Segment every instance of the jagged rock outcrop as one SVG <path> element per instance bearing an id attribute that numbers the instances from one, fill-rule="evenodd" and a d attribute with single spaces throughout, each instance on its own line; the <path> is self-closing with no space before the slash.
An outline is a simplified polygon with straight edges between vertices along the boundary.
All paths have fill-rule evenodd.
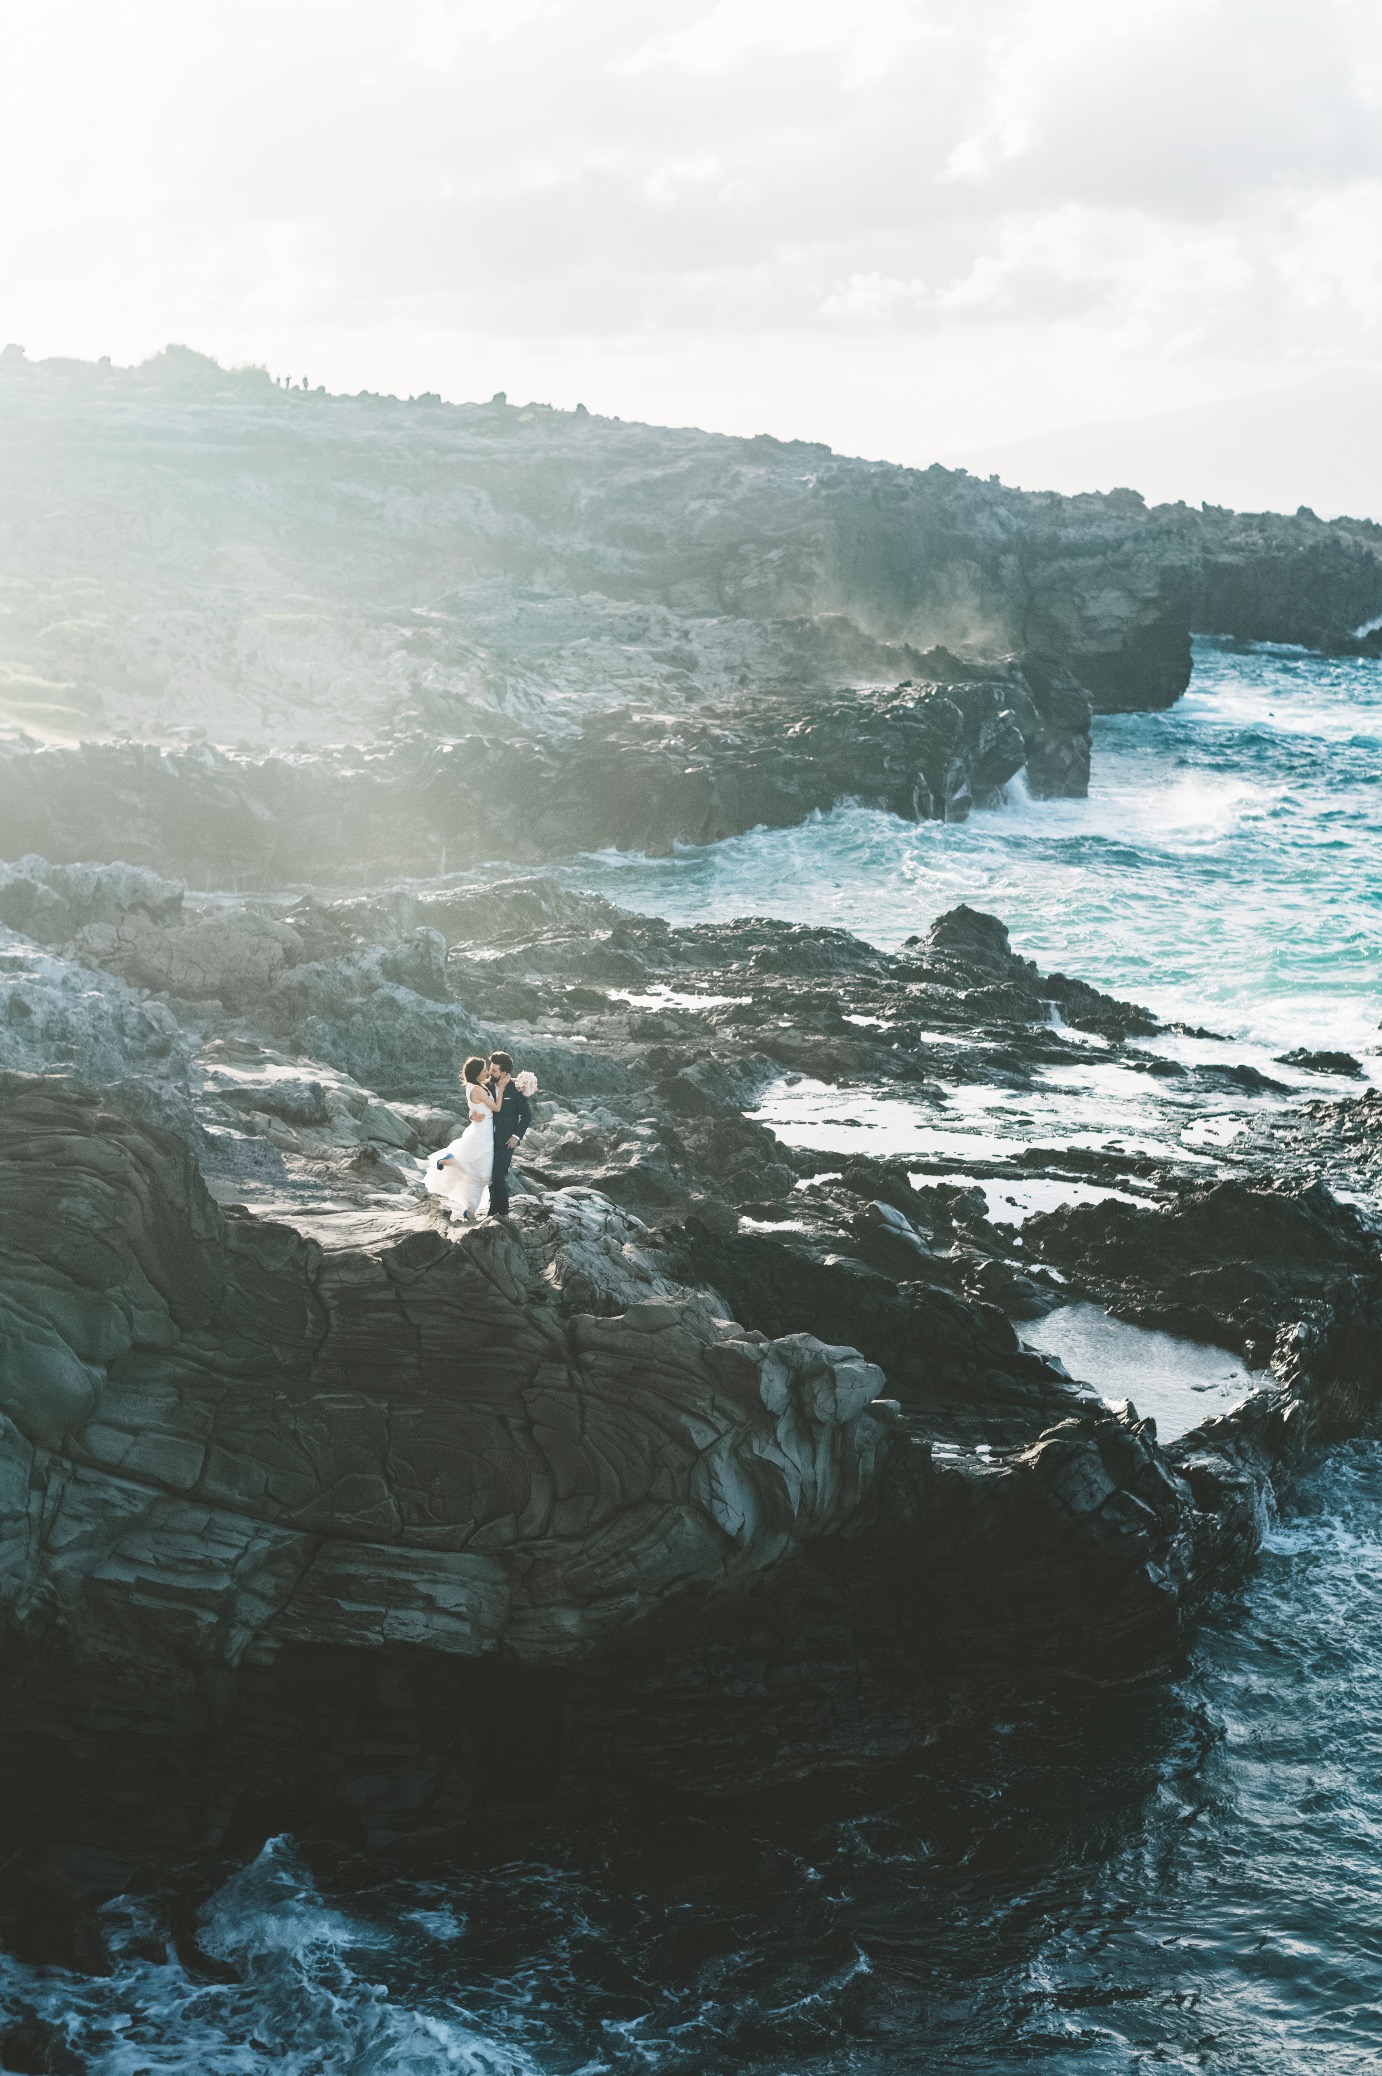
<path id="1" fill-rule="evenodd" d="M 1024 766 L 1037 794 L 1083 793 L 1089 780 L 1090 704 L 1069 673 L 1048 662 L 981 669 L 937 651 L 923 661 L 933 676 L 890 692 L 768 696 L 676 715 L 618 710 L 589 718 L 577 734 L 555 743 L 495 722 L 443 743 L 419 735 L 367 755 L 321 753 L 311 759 L 158 750 L 134 744 L 0 748 L 0 820 L 13 844 L 57 860 L 93 848 L 137 858 L 148 868 L 222 884 L 273 886 L 329 877 L 345 882 L 465 867 L 499 855 L 518 861 L 554 859 L 607 845 L 665 855 L 676 842 L 710 843 L 760 825 L 787 826 L 849 798 L 912 819 L 960 820 L 975 806 L 992 806 Z M 158 973 L 158 916 L 134 906 L 124 920 L 126 965 L 181 993 L 197 993 L 198 949 L 184 934 L 176 947 L 192 974 Z M 92 903 L 48 890 L 48 914 L 22 871 L 0 893 L 0 913 L 47 933 Z M 263 921 L 207 918 L 202 930 L 224 966 L 226 930 L 240 930 L 243 961 L 283 963 Z"/>
<path id="2" fill-rule="evenodd" d="M 1138 1323 L 1233 1348 L 1260 1365 L 1270 1360 L 1281 1333 L 1291 1333 L 1351 1277 L 1371 1273 L 1380 1259 L 1377 1234 L 1356 1208 L 1339 1202 L 1318 1182 L 1281 1189 L 1228 1180 L 1187 1191 L 1172 1204 L 1147 1209 L 1122 1203 L 1069 1206 L 1030 1220 L 1024 1236 L 1027 1246 L 1043 1259 L 1054 1262 L 1109 1308 Z"/>
<path id="3" fill-rule="evenodd" d="M 1207 507 L 1202 517 L 1206 546 L 1192 606 L 1195 627 L 1249 640 L 1279 642 L 1337 654 L 1378 653 L 1378 632 L 1359 634 L 1382 610 L 1375 601 L 1382 531 L 1375 521 L 1324 522 L 1304 507 L 1293 517 L 1273 513 L 1245 514 Z"/>
<path id="4" fill-rule="evenodd" d="M 186 1039 L 176 1018 L 163 1003 L 147 1001 L 117 978 L 53 955 L 20 934 L 0 927 L 0 1065 L 37 1071 L 79 1063 L 92 1080 L 118 1080 L 135 1073 L 179 1080 L 185 1077 Z"/>

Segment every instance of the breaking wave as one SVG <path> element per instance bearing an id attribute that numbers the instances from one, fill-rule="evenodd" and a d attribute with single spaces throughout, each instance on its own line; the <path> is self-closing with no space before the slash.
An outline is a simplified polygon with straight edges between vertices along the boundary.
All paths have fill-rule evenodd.
<path id="1" fill-rule="evenodd" d="M 891 949 L 961 900 L 1001 915 L 1018 948 L 1047 969 L 1065 970 L 1177 1018 L 1277 1048 L 1305 1043 L 1357 1051 L 1377 1044 L 1377 985 L 1382 965 L 1382 665 L 1199 640 L 1191 689 L 1171 713 L 1099 718 L 1089 799 L 1035 803 L 1015 787 L 1006 806 L 956 825 L 911 824 L 854 806 L 782 831 L 763 830 L 659 860 L 607 853 L 566 869 L 568 878 L 681 924 L 754 913 L 840 926 Z"/>

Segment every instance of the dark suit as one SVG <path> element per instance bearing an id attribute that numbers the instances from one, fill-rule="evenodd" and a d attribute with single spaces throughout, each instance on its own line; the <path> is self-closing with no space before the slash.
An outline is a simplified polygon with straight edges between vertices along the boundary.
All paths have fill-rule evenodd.
<path id="1" fill-rule="evenodd" d="M 491 1215 L 502 1216 L 507 1214 L 509 1207 L 508 1173 L 514 1154 L 507 1141 L 516 1136 L 520 1141 L 532 1123 L 532 1109 L 528 1098 L 520 1092 L 511 1078 L 505 1087 L 494 1122 L 494 1158 L 490 1189 L 489 1210 Z"/>

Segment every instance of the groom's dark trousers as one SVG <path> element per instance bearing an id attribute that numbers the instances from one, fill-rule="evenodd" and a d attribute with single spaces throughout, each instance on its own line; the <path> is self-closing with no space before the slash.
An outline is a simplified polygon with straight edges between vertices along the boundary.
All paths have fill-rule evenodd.
<path id="1" fill-rule="evenodd" d="M 490 1188 L 489 1215 L 505 1216 L 509 1209 L 508 1177 L 514 1151 L 508 1144 L 509 1139 L 516 1136 L 520 1141 L 532 1124 L 532 1109 L 528 1098 L 510 1081 L 504 1089 L 500 1108 L 495 1117 L 494 1138 L 494 1158 Z"/>

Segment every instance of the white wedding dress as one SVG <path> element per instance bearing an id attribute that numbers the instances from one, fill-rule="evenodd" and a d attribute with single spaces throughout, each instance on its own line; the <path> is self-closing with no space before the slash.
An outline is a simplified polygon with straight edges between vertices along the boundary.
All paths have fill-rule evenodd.
<path id="1" fill-rule="evenodd" d="M 459 1137 L 428 1159 L 426 1182 L 428 1190 L 449 1202 L 453 1218 L 467 1215 L 475 1217 L 488 1190 L 493 1170 L 494 1144 L 493 1114 L 486 1105 L 482 1092 L 467 1084 L 464 1091 L 468 1110 L 484 1109 L 484 1117 L 478 1122 L 472 1119 Z M 453 1157 L 443 1165 L 439 1164 L 446 1155 Z"/>

